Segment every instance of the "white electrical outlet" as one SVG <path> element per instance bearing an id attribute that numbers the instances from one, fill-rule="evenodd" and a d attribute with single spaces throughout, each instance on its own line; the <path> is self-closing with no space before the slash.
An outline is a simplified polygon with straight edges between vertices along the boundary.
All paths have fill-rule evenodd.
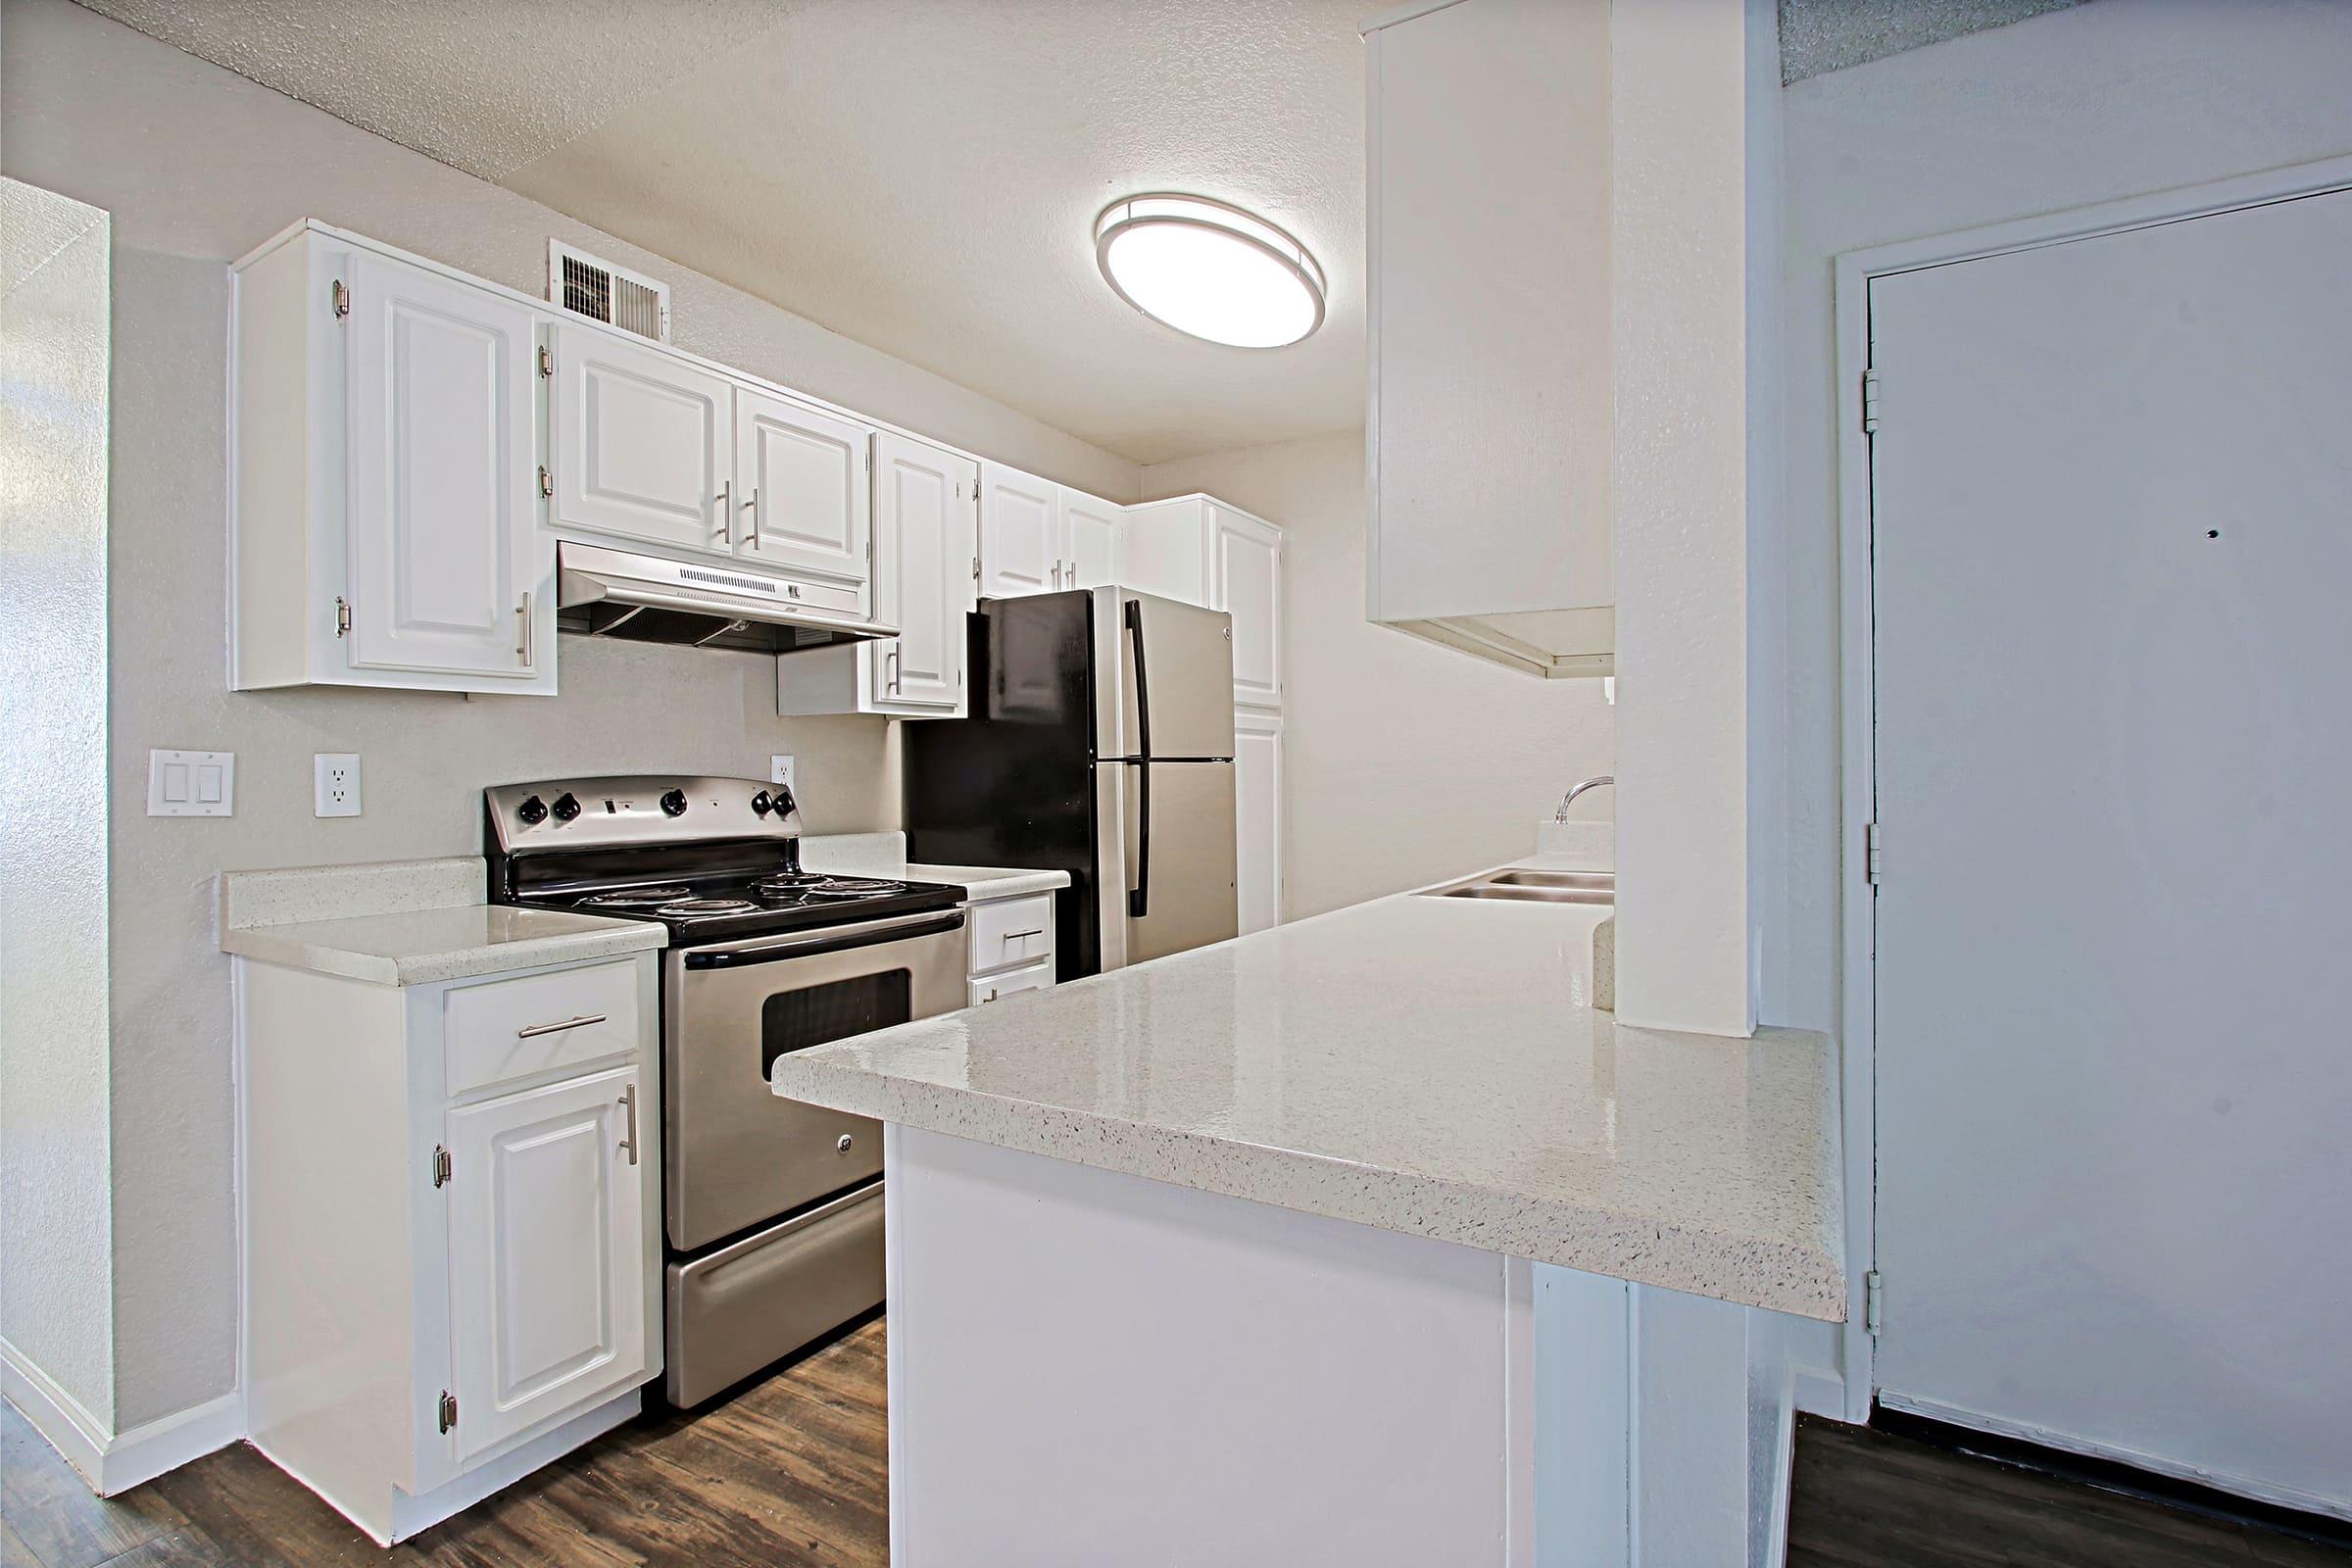
<path id="1" fill-rule="evenodd" d="M 771 782 L 783 784 L 789 788 L 795 787 L 794 774 L 795 758 L 788 755 L 772 755 L 771 760 Z"/>
<path id="2" fill-rule="evenodd" d="M 356 754 L 317 754 L 315 758 L 315 817 L 358 816 L 362 813 L 361 777 L 361 758 Z"/>

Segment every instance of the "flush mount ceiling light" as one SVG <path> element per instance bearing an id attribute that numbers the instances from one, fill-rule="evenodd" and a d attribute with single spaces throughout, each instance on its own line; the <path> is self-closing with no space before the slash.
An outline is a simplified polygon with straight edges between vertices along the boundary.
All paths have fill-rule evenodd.
<path id="1" fill-rule="evenodd" d="M 1317 330 L 1324 320 L 1327 283 L 1320 266 L 1293 235 L 1236 207 L 1207 198 L 1171 194 L 1146 194 L 1120 199 L 1101 213 L 1095 228 L 1098 262 L 1112 290 L 1138 311 L 1186 334 L 1225 345 L 1248 348 L 1275 348 L 1300 341 Z"/>

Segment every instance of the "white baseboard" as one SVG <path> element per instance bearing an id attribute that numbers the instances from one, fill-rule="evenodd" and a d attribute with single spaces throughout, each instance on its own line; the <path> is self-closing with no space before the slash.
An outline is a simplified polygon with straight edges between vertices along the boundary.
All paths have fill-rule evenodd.
<path id="1" fill-rule="evenodd" d="M 189 1461 L 240 1440 L 246 1433 L 242 1394 L 235 1390 L 189 1408 L 117 1434 L 6 1341 L 0 1339 L 0 1392 L 100 1496 L 115 1496 Z"/>
<path id="2" fill-rule="evenodd" d="M 2160 1476 L 2204 1486 L 2251 1500 L 2352 1522 L 2352 1498 L 2329 1498 L 2245 1477 L 2215 1472 L 2123 1447 L 2083 1439 L 1984 1413 L 1881 1390 L 1877 1400 L 1886 1408 L 2083 1456 L 2120 1463 Z"/>

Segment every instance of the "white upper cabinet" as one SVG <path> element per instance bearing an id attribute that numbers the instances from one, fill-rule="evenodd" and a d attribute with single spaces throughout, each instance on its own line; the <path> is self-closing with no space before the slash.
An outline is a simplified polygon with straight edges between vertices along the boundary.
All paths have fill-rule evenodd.
<path id="1" fill-rule="evenodd" d="M 1225 611 L 1232 616 L 1234 691 L 1237 706 L 1278 710 L 1283 705 L 1281 612 L 1282 532 L 1253 516 L 1211 505 L 1211 606 Z"/>
<path id="2" fill-rule="evenodd" d="M 1082 588 L 1105 586 L 1120 581 L 1120 550 L 1125 509 L 1080 491 L 1059 487 L 1059 537 L 1065 564 L 1063 586 Z"/>
<path id="3" fill-rule="evenodd" d="M 906 437 L 884 434 L 876 440 L 875 511 L 878 617 L 901 627 L 900 637 L 866 646 L 877 710 L 962 710 L 965 694 L 966 617 L 976 605 L 978 463 Z"/>
<path id="4" fill-rule="evenodd" d="M 995 462 L 982 463 L 981 556 L 981 596 L 995 598 L 1108 585 L 1118 580 L 1120 540 L 1126 509 Z"/>
<path id="5" fill-rule="evenodd" d="M 351 313 L 345 322 L 349 398 L 347 567 L 351 661 L 368 668 L 508 675 L 527 680 L 533 672 L 536 620 L 554 608 L 538 601 L 534 560 L 532 314 L 494 296 L 382 258 L 355 254 L 347 270 Z"/>
<path id="6" fill-rule="evenodd" d="M 1060 545 L 1058 485 L 994 462 L 981 464 L 981 597 L 1001 598 L 1054 591 L 1063 587 L 1065 554 Z"/>
<path id="7" fill-rule="evenodd" d="M 783 569 L 860 583 L 868 580 L 872 491 L 868 471 L 873 428 L 747 388 L 735 390 L 736 541 L 740 557 Z"/>
<path id="8" fill-rule="evenodd" d="M 464 1179 L 450 1184 L 449 1228 L 453 1392 L 463 1418 L 455 1428 L 461 1463 L 556 1415 L 647 1379 L 652 1336 L 645 1321 L 647 1238 L 640 1119 L 655 1108 L 636 1064 L 450 1110 L 447 1147 Z"/>
<path id="9" fill-rule="evenodd" d="M 1468 0 L 1397 15 L 1367 31 L 1369 404 L 1368 616 L 1535 674 L 1609 674 L 1613 658 L 1612 474 L 1613 409 L 1610 9 L 1604 0 Z"/>
<path id="10" fill-rule="evenodd" d="M 739 526 L 734 495 L 736 423 L 734 384 L 654 345 L 637 343 L 578 323 L 555 322 L 548 328 L 553 365 L 549 424 L 555 524 L 670 548 L 732 554 Z"/>
<path id="11" fill-rule="evenodd" d="M 314 683 L 545 695 L 555 692 L 554 553 L 540 534 L 534 414 L 534 312 L 502 294 L 304 227 L 240 263 L 233 277 L 232 689 Z"/>

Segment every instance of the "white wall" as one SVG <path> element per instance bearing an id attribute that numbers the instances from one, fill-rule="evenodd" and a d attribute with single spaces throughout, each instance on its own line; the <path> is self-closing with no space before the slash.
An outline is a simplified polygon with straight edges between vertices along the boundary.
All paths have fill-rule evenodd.
<path id="1" fill-rule="evenodd" d="M 559 700 L 309 690 L 231 695 L 224 674 L 226 263 L 295 218 L 313 216 L 537 294 L 549 234 L 671 281 L 675 338 L 684 347 L 1123 502 L 1136 494 L 1136 466 L 931 375 L 59 0 L 7 0 L 0 134 L 11 172 L 109 210 L 115 222 L 112 535 L 113 1129 L 116 1420 L 130 1427 L 225 1392 L 234 1376 L 235 1255 L 226 965 L 213 935 L 212 879 L 224 868 L 477 853 L 480 789 L 488 783 L 575 772 L 673 768 L 764 775 L 771 751 L 798 755 L 808 825 L 822 833 L 897 824 L 896 742 L 882 719 L 778 720 L 771 663 L 757 657 L 564 640 Z M 148 747 L 204 747 L 238 753 L 237 814 L 229 819 L 147 819 L 142 810 Z M 322 822 L 310 814 L 311 755 L 318 750 L 363 755 L 365 816 Z"/>
<path id="2" fill-rule="evenodd" d="M 1838 1018 L 1839 897 L 1859 893 L 1841 858 L 1838 817 L 1838 699 L 1836 346 L 1832 311 L 1832 258 L 1845 251 L 2352 152 L 2352 7 L 2296 0 L 2104 0 L 1795 83 L 1784 94 L 1786 164 L 1788 546 L 1785 559 L 1790 858 L 1786 960 L 1767 969 L 1766 1014 L 1777 1022 L 1827 1028 Z M 1988 788 L 2016 759 L 1986 759 Z M 2064 396 L 2063 388 L 2021 388 L 2021 396 Z"/>
<path id="3" fill-rule="evenodd" d="M 1352 433 L 1232 451 L 1149 466 L 1142 475 L 1146 500 L 1204 490 L 1283 526 L 1286 532 L 1286 917 L 1297 918 L 1505 860 L 1531 850 L 1537 820 L 1548 818 L 1570 783 L 1613 767 L 1613 721 L 1598 680 L 1541 682 L 1364 619 L 1365 476 L 1361 435 Z M 1605 790 L 1578 802 L 1577 816 L 1607 816 L 1613 805 Z"/>
<path id="4" fill-rule="evenodd" d="M 0 1340 L 105 1429 L 115 1407 L 110 1251 L 105 763 L 107 680 L 106 612 L 109 235 L 104 212 L 14 181 L 0 181 Z"/>

